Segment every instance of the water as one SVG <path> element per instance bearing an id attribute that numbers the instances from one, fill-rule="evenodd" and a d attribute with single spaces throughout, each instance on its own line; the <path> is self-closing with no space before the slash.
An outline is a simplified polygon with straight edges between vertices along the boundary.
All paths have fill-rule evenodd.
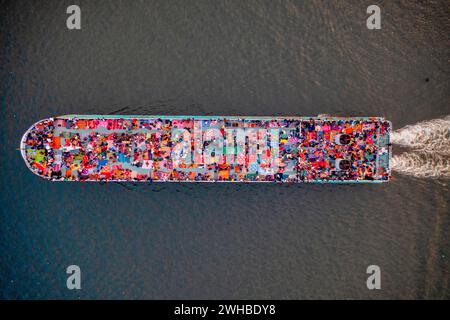
<path id="1" fill-rule="evenodd" d="M 287 115 L 383 115 L 398 128 L 447 115 L 450 88 L 448 62 L 449 2 L 390 1 L 382 4 L 382 30 L 372 31 L 365 28 L 366 8 L 372 1 L 257 1 L 253 2 L 181 1 L 78 1 L 82 11 L 82 31 L 68 31 L 65 27 L 67 1 L 17 1 L 0 1 L 1 141 L 0 296 L 7 299 L 166 298 L 273 298 L 277 299 L 344 298 L 449 298 L 449 179 L 427 179 L 395 173 L 393 181 L 387 184 L 340 186 L 333 185 L 169 184 L 159 185 L 50 183 L 30 173 L 17 150 L 22 133 L 38 119 L 64 114 L 114 114 Z M 65 268 L 72 263 L 82 267 L 82 291 L 67 291 Z M 382 290 L 369 292 L 366 287 L 366 267 L 372 263 L 382 267 Z"/>

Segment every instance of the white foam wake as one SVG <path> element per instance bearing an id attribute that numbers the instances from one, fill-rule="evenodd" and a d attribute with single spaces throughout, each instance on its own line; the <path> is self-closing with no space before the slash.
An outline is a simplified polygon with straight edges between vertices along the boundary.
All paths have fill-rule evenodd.
<path id="1" fill-rule="evenodd" d="M 421 178 L 450 178 L 450 159 L 448 155 L 435 152 L 436 153 L 430 152 L 421 151 L 417 152 L 405 152 L 399 155 L 393 156 L 391 160 L 391 169 L 405 174 Z"/>
<path id="2" fill-rule="evenodd" d="M 393 132 L 391 136 L 391 143 L 418 150 L 439 151 L 446 154 L 450 154 L 450 115 L 440 119 L 436 119 L 425 121 L 412 125 L 408 125 L 400 129 Z"/>
<path id="3" fill-rule="evenodd" d="M 434 119 L 407 126 L 395 131 L 391 135 L 391 143 L 410 148 L 412 150 L 392 157 L 390 166 L 392 170 L 405 174 L 421 178 L 450 178 L 450 115 L 440 119 Z"/>

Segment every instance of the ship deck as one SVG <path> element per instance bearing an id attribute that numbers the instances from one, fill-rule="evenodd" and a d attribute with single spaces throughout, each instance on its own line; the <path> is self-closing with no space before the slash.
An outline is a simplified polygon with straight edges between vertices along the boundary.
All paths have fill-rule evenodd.
<path id="1" fill-rule="evenodd" d="M 55 181 L 141 181 L 168 182 L 175 181 L 198 182 L 309 182 L 329 183 L 362 182 L 384 182 L 390 179 L 389 159 L 390 155 L 389 135 L 391 127 L 390 122 L 378 117 L 352 118 L 320 117 L 250 117 L 180 116 L 68 115 L 39 121 L 26 132 L 21 141 L 21 151 L 29 169 L 41 177 Z M 339 144 L 337 139 L 344 135 L 349 138 L 348 144 Z M 339 163 L 348 162 L 349 167 L 342 169 Z"/>

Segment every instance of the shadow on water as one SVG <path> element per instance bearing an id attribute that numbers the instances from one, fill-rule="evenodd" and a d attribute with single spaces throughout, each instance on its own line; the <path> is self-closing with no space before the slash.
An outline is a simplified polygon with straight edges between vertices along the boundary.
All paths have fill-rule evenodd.
<path id="1" fill-rule="evenodd" d="M 241 108 L 237 107 L 227 106 L 226 111 L 212 111 L 208 106 L 201 103 L 194 103 L 188 104 L 178 103 L 176 98 L 172 98 L 153 101 L 145 105 L 110 106 L 111 111 L 105 111 L 101 114 L 116 115 L 176 115 L 199 116 L 250 116 L 254 115 L 265 116 L 277 116 L 286 115 L 281 111 L 277 112 L 263 113 L 246 112 Z M 363 116 L 364 114 L 360 111 L 355 110 L 349 113 L 354 116 Z M 348 116 L 349 112 L 341 111 L 333 114 L 339 116 Z M 92 108 L 87 110 L 87 113 L 94 114 L 98 114 L 98 109 Z M 311 114 L 311 116 L 317 116 L 317 114 Z"/>
<path id="2" fill-rule="evenodd" d="M 168 99 L 164 100 L 159 100 L 152 102 L 146 106 L 138 106 L 130 105 L 123 107 L 115 107 L 113 111 L 108 112 L 105 114 L 112 115 L 116 115 L 120 114 L 125 115 L 170 115 L 202 115 L 207 116 L 216 115 L 212 112 L 207 110 L 204 105 L 200 104 L 195 104 L 183 105 L 181 106 L 177 105 L 175 99 Z M 232 108 L 228 108 L 227 116 L 229 114 L 237 115 L 240 114 L 238 109 Z M 92 112 L 95 113 L 94 108 Z"/>
<path id="3" fill-rule="evenodd" d="M 309 183 L 307 184 L 283 183 L 221 183 L 199 183 L 177 182 L 157 183 L 159 182 L 138 182 L 134 183 L 124 182 L 112 182 L 131 192 L 142 193 L 154 192 L 157 193 L 162 192 L 171 194 L 176 193 L 189 194 L 193 192 L 220 193 L 220 196 L 225 197 L 230 194 L 246 192 L 251 193 L 263 193 L 267 192 L 273 195 L 282 195 L 286 192 L 300 192 L 306 195 L 311 193 L 327 191 L 331 192 L 334 190 L 339 189 L 343 191 L 358 187 L 357 184 L 342 184 L 338 185 L 316 184 Z M 108 184 L 103 182 L 103 185 Z"/>

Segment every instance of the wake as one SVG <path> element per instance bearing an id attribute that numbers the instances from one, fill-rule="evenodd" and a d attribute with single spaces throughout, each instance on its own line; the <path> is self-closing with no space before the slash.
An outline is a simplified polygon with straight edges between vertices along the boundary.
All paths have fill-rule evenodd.
<path id="1" fill-rule="evenodd" d="M 400 173 L 421 178 L 450 178 L 450 115 L 440 119 L 436 119 L 420 122 L 416 124 L 407 126 L 395 131 L 391 135 L 391 143 L 408 148 L 411 150 L 392 157 L 391 162 L 391 169 Z"/>
<path id="2" fill-rule="evenodd" d="M 391 157 L 391 169 L 412 176 L 423 178 L 450 178 L 450 158 L 445 154 L 419 151 L 421 152 L 405 152 L 400 155 Z"/>
<path id="3" fill-rule="evenodd" d="M 393 132 L 391 136 L 391 143 L 410 148 L 417 150 L 432 151 L 440 151 L 450 155 L 450 115 L 440 119 L 435 119 L 422 122 L 412 125 L 408 125 L 400 129 Z"/>

